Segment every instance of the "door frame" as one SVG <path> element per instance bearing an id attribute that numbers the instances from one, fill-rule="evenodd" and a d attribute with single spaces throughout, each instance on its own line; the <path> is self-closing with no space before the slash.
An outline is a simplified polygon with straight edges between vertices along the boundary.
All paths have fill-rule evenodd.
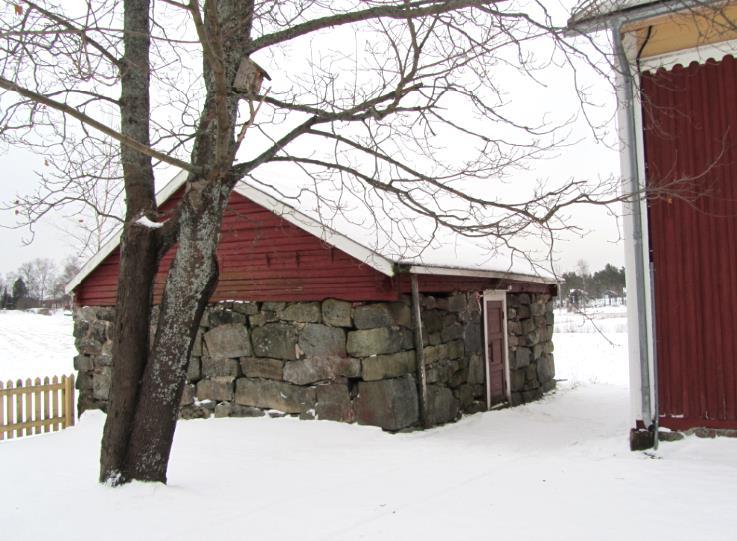
<path id="1" fill-rule="evenodd" d="M 484 363 L 486 379 L 486 400 L 487 410 L 491 408 L 489 361 L 488 356 L 488 336 L 487 323 L 488 319 L 487 312 L 487 301 L 501 301 L 503 314 L 502 318 L 503 324 L 504 348 L 503 346 L 505 387 L 507 401 L 511 404 L 511 395 L 510 378 L 508 333 L 507 322 L 507 290 L 484 290 L 483 295 L 483 311 L 484 317 L 483 321 L 484 335 Z"/>

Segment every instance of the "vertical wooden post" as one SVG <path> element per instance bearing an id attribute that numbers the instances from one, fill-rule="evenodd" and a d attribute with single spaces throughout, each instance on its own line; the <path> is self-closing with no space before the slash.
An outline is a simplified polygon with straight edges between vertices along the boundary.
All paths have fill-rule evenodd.
<path id="1" fill-rule="evenodd" d="M 40 434 L 42 431 L 43 415 L 42 417 L 41 401 L 42 391 L 40 378 L 36 377 L 34 381 L 34 385 L 36 388 L 34 395 L 34 434 Z"/>
<path id="2" fill-rule="evenodd" d="M 62 377 L 63 384 L 62 397 L 63 404 L 62 408 L 63 416 L 63 428 L 74 426 L 75 421 L 74 406 L 74 375 L 69 375 L 71 376 Z"/>
<path id="3" fill-rule="evenodd" d="M 0 440 L 3 440 L 5 436 L 5 415 L 4 410 L 3 393 L 1 392 L 0 393 Z M 0 392 L 5 388 L 2 381 L 0 381 Z"/>
<path id="4" fill-rule="evenodd" d="M 16 437 L 20 439 L 23 435 L 23 430 L 20 426 L 23 421 L 23 412 L 22 391 L 17 391 L 15 394 L 16 422 L 17 427 L 16 430 Z M 23 383 L 21 379 L 16 380 L 16 389 L 18 390 L 23 388 Z"/>
<path id="5" fill-rule="evenodd" d="M 43 382 L 45 388 L 44 397 L 44 402 L 43 419 L 46 420 L 50 418 L 50 400 L 51 394 L 49 388 L 50 381 L 48 376 L 45 376 Z M 44 433 L 49 432 L 51 428 L 49 423 L 45 422 L 44 425 Z"/>
<path id="6" fill-rule="evenodd" d="M 14 425 L 14 416 L 13 403 L 12 399 L 13 395 L 10 391 L 14 388 L 12 380 L 8 380 L 7 385 L 7 390 L 9 391 L 6 395 L 6 404 L 7 422 L 7 426 Z M 7 439 L 13 439 L 14 435 L 12 430 L 7 430 Z"/>
<path id="7" fill-rule="evenodd" d="M 60 415 L 59 400 L 59 381 L 57 376 L 53 376 L 52 381 L 53 386 L 52 395 L 52 412 L 54 420 L 52 426 L 53 431 L 59 431 L 59 419 Z"/>
<path id="8" fill-rule="evenodd" d="M 27 425 L 25 429 L 25 436 L 29 436 L 33 434 L 33 393 L 32 382 L 31 378 L 27 378 L 25 383 L 26 387 L 26 390 L 24 394 L 25 410 L 25 422 Z"/>
<path id="9" fill-rule="evenodd" d="M 419 398 L 420 414 L 422 424 L 425 428 L 429 427 L 429 422 L 427 408 L 427 386 L 423 347 L 422 322 L 417 275 L 411 274 L 412 308 L 414 331 L 415 354 L 417 375 L 417 382 Z"/>

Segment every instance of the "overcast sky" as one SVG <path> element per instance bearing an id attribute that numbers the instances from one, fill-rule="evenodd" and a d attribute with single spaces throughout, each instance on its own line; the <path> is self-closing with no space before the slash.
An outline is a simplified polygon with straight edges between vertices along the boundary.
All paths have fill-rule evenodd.
<path id="1" fill-rule="evenodd" d="M 566 271 L 574 268 L 579 260 L 585 260 L 593 272 L 608 263 L 623 265 L 623 252 L 618 221 L 606 208 L 591 206 L 570 212 L 570 222 L 580 228 L 580 234 L 566 233 L 556 247 L 556 271 Z M 554 158 L 535 163 L 528 171 L 520 173 L 520 180 L 560 178 L 595 178 L 619 175 L 619 160 L 616 145 L 615 127 L 612 121 L 605 136 L 606 143 L 596 142 L 587 124 L 580 119 L 569 139 L 579 143 L 559 150 Z M 36 227 L 35 236 L 27 230 L 15 230 L 5 228 L 15 224 L 15 214 L 11 211 L 0 211 L 0 274 L 4 275 L 17 269 L 21 263 L 39 257 L 50 258 L 59 262 L 68 255 L 74 254 L 75 242 L 67 232 L 74 222 L 64 219 L 60 214 L 52 215 Z M 0 183 L 0 202 L 12 202 L 17 193 L 30 193 L 37 187 L 37 172 L 44 169 L 43 158 L 21 150 L 13 149 L 0 156 L 2 175 Z M 548 107 L 552 110 L 562 107 L 563 103 L 571 100 L 570 86 L 562 83 L 563 73 L 559 77 L 552 66 L 544 91 L 536 96 L 528 93 L 526 88 L 520 88 L 515 98 L 521 107 Z M 614 95 L 608 84 L 593 77 L 589 85 L 600 105 L 600 118 L 611 118 L 614 110 Z M 172 174 L 168 172 L 166 178 L 158 179 L 159 186 L 163 185 Z"/>

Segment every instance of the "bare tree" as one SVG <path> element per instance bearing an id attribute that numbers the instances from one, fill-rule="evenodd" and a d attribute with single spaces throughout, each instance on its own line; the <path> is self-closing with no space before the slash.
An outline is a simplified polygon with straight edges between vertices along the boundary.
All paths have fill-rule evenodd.
<path id="1" fill-rule="evenodd" d="M 45 1 L 4 2 L 0 16 L 0 87 L 3 91 L 0 133 L 7 145 L 26 144 L 47 157 L 51 170 L 40 193 L 18 201 L 19 212 L 30 224 L 60 204 L 82 205 L 106 216 L 108 207 L 84 195 L 106 181 L 122 179 L 125 209 L 113 348 L 113 381 L 102 445 L 100 480 L 117 485 L 132 479 L 164 481 L 187 364 L 198 323 L 219 275 L 215 255 L 223 212 L 235 183 L 245 179 L 272 187 L 270 172 L 287 170 L 307 181 L 299 195 L 312 194 L 323 216 L 345 214 L 343 199 L 350 194 L 374 210 L 379 225 L 427 240 L 426 233 L 412 230 L 412 220 L 400 226 L 392 209 L 400 206 L 443 227 L 523 252 L 514 242 L 525 234 L 552 238 L 564 225 L 558 217 L 561 210 L 574 204 L 613 201 L 612 186 L 571 180 L 550 185 L 540 183 L 504 198 L 505 172 L 556 147 L 562 140 L 557 130 L 568 123 L 512 117 L 504 84 L 508 80 L 536 85 L 536 70 L 556 63 L 574 76 L 581 49 L 564 39 L 542 2 L 519 3 L 490 0 L 379 0 L 373 1 L 273 0 L 94 0 L 72 7 Z M 155 167 L 173 166 L 189 173 L 183 197 L 174 214 L 163 216 L 155 200 Z M 166 283 L 151 349 L 148 344 L 153 281 L 161 256 L 176 242 L 179 246 Z M 532 44 L 547 38 L 542 57 L 536 57 Z M 582 105 L 589 99 L 583 89 L 577 89 Z"/>

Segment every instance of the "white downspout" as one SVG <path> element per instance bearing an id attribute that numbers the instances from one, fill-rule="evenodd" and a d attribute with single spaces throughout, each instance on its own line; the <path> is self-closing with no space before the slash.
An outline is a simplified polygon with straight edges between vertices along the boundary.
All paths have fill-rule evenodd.
<path id="1" fill-rule="evenodd" d="M 647 281 L 649 274 L 649 266 L 644 258 L 643 221 L 641 199 L 645 185 L 640 173 L 637 148 L 637 128 L 634 90 L 635 86 L 628 59 L 621 36 L 621 20 L 612 25 L 611 32 L 617 60 L 618 70 L 624 79 L 622 88 L 625 111 L 624 118 L 624 143 L 627 147 L 629 155 L 627 175 L 624 185 L 625 190 L 633 200 L 628 206 L 633 215 L 631 220 L 634 262 L 634 295 L 630 295 L 630 299 L 634 300 L 637 317 L 637 332 L 639 363 L 640 397 L 640 412 L 643 421 L 648 429 L 653 429 L 653 415 L 651 369 L 650 346 L 651 345 Z"/>

